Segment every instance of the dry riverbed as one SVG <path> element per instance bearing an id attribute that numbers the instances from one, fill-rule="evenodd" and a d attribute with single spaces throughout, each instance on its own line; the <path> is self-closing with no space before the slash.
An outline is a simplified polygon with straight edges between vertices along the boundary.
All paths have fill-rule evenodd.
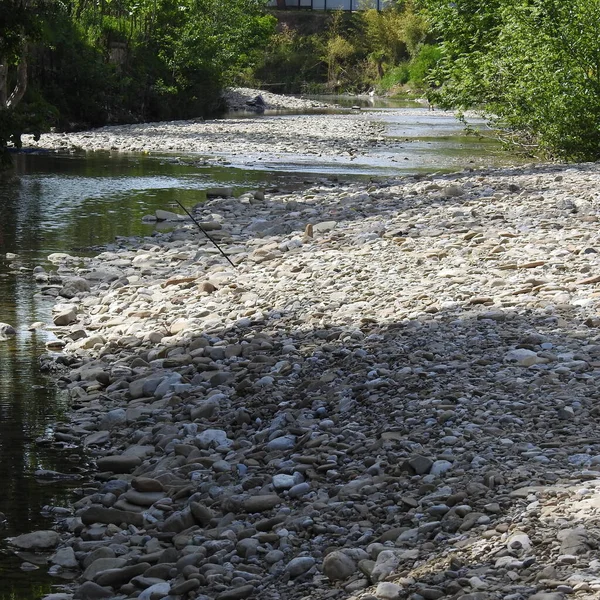
<path id="1" fill-rule="evenodd" d="M 233 198 L 227 189 L 194 212 L 236 265 L 233 269 L 188 221 L 174 222 L 174 230 L 141 240 L 127 240 L 94 258 L 55 255 L 35 274 L 43 293 L 58 296 L 53 328 L 65 353 L 43 358 L 44 368 L 58 371 L 72 402 L 71 421 L 57 427 L 51 444 L 81 443 L 95 462 L 97 473 L 53 531 L 35 532 L 12 540 L 19 549 L 51 550 L 51 572 L 74 572 L 77 579 L 53 600 L 114 598 L 224 600 L 376 599 L 548 600 L 597 598 L 600 593 L 600 471 L 600 344 L 599 169 L 598 165 L 531 167 L 430 177 L 409 177 L 370 184 L 321 182 L 298 192 L 258 191 Z"/>

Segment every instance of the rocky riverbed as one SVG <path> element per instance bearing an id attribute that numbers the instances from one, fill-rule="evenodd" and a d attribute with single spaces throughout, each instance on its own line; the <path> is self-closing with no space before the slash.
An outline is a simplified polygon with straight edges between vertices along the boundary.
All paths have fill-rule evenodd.
<path id="1" fill-rule="evenodd" d="M 74 582 L 52 600 L 113 598 L 222 600 L 379 599 L 533 600 L 592 599 L 600 595 L 600 403 L 600 347 L 599 166 L 539 166 L 357 183 L 322 180 L 300 191 L 260 190 L 233 198 L 230 190 L 213 190 L 209 201 L 196 207 L 195 215 L 235 264 L 233 268 L 189 221 L 175 220 L 173 230 L 140 240 L 124 239 L 92 259 L 57 253 L 34 273 L 43 293 L 58 297 L 52 328 L 64 353 L 42 357 L 43 368 L 56 371 L 72 402 L 71 418 L 40 443 L 84 445 L 95 465 L 95 475 L 51 531 L 29 533 L 12 541 L 21 550 L 51 550 L 50 572 L 73 572 Z"/>
<path id="2" fill-rule="evenodd" d="M 348 110 L 341 114 L 321 114 L 289 115 L 265 118 L 230 118 L 205 121 L 201 119 L 100 127 L 90 131 L 66 133 L 46 133 L 37 141 L 30 135 L 23 136 L 23 142 L 26 147 L 65 152 L 82 150 L 89 151 L 151 152 L 167 153 L 172 152 L 198 153 L 211 162 L 241 158 L 256 162 L 286 158 L 293 160 L 303 156 L 315 157 L 324 162 L 334 160 L 339 157 L 352 158 L 384 145 L 385 124 L 373 114 Z M 334 108 L 329 104 L 245 88 L 230 88 L 223 95 L 230 112 L 244 111 L 258 94 L 263 96 L 266 110 L 292 110 L 296 111 Z"/>
<path id="3" fill-rule="evenodd" d="M 384 144 L 384 124 L 373 119 L 373 115 L 366 113 L 346 114 L 294 115 L 267 118 L 231 118 L 206 121 L 180 121 L 109 126 L 86 132 L 44 134 L 37 143 L 31 136 L 23 136 L 23 141 L 28 147 L 61 151 L 93 151 L 150 152 L 175 152 L 196 153 L 211 159 L 228 159 L 235 157 L 266 161 L 284 157 L 313 156 L 327 162 L 339 156 L 352 157 Z"/>

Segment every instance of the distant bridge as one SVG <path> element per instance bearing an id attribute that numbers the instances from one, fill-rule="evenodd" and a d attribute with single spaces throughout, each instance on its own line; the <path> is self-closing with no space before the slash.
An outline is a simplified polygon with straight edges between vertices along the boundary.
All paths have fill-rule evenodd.
<path id="1" fill-rule="evenodd" d="M 381 10 L 392 4 L 394 0 L 270 0 L 268 6 L 280 9 L 295 9 L 318 10 L 323 10 L 327 11 L 332 10 L 355 11 L 371 9 Z"/>

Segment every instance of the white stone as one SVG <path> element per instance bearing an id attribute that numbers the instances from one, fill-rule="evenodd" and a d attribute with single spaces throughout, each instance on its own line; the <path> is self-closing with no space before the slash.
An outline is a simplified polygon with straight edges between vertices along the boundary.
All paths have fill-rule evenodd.
<path id="1" fill-rule="evenodd" d="M 403 595 L 403 587 L 399 585 L 392 582 L 380 582 L 377 586 L 375 593 L 376 597 L 382 600 L 399 600 Z"/>
<path id="2" fill-rule="evenodd" d="M 286 490 L 291 488 L 297 483 L 293 475 L 283 474 L 278 474 L 273 476 L 272 481 L 273 486 L 276 491 Z"/>

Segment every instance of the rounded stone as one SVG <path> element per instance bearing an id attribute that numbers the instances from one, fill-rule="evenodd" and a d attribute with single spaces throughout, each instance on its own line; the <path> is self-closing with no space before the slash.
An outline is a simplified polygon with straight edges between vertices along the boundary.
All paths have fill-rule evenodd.
<path id="1" fill-rule="evenodd" d="M 333 551 L 326 556 L 323 562 L 323 573 L 332 581 L 342 581 L 348 578 L 357 571 L 357 566 L 354 560 L 342 551 Z"/>

